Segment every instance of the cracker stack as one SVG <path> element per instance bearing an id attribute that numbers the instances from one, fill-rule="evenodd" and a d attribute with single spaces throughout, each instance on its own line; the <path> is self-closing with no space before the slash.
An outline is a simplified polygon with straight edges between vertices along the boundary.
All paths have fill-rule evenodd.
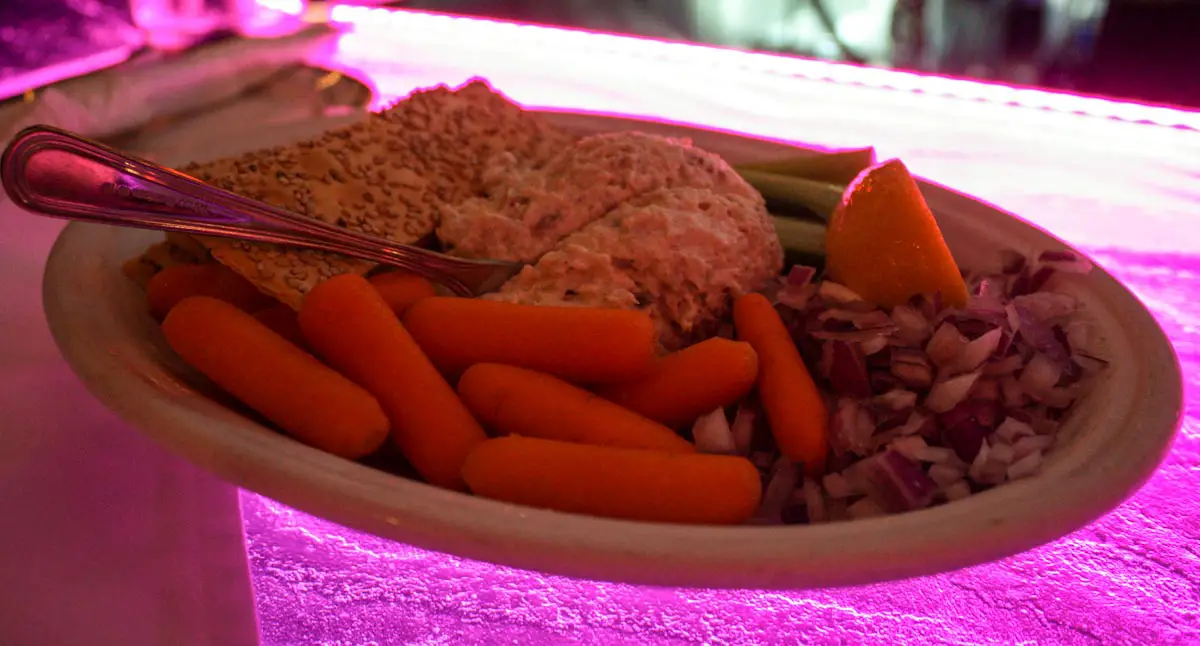
<path id="1" fill-rule="evenodd" d="M 409 245 L 430 240 L 444 204 L 455 204 L 478 192 L 481 171 L 489 156 L 506 151 L 522 164 L 537 167 L 573 138 L 524 111 L 477 79 L 453 90 L 444 86 L 416 92 L 392 107 L 357 124 L 328 132 L 316 139 L 182 168 L 185 172 L 215 186 L 329 223 Z M 222 238 L 201 238 L 212 257 L 241 274 L 266 293 L 297 309 L 305 293 L 321 280 L 342 273 L 366 274 L 375 264 L 334 254 Z M 164 249 L 150 250 L 161 256 Z"/>

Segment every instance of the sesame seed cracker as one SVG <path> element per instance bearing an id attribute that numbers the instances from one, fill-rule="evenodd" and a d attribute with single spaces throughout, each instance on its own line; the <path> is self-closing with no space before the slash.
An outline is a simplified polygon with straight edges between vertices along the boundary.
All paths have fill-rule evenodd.
<path id="1" fill-rule="evenodd" d="M 328 132 L 310 140 L 185 167 L 183 171 L 213 185 L 323 222 L 406 244 L 418 244 L 431 239 L 444 207 L 480 193 L 481 174 L 488 159 L 499 153 L 509 153 L 532 168 L 542 164 L 574 138 L 525 111 L 477 78 L 455 89 L 443 85 L 416 92 L 380 113 L 368 115 L 364 121 Z M 376 263 L 328 253 L 224 238 L 198 237 L 214 258 L 253 282 L 259 289 L 296 309 L 315 283 L 341 273 L 367 274 Z"/>

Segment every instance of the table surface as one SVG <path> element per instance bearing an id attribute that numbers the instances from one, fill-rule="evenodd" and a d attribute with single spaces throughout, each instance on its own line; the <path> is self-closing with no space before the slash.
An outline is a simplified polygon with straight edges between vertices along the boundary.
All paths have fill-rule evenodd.
<path id="1" fill-rule="evenodd" d="M 191 630 L 159 631 L 158 644 L 187 632 L 195 644 L 245 644 L 250 588 L 239 587 L 247 562 L 262 644 L 709 644 L 796 643 L 1047 644 L 1200 643 L 1200 506 L 1200 414 L 1194 397 L 1200 361 L 1200 228 L 1188 226 L 1200 202 L 1200 132 L 1145 125 L 733 68 L 721 70 L 634 52 L 546 53 L 512 41 L 449 41 L 447 30 L 367 29 L 343 36 L 315 60 L 363 72 L 388 100 L 417 87 L 482 75 L 515 99 L 531 106 L 607 111 L 670 119 L 828 146 L 875 145 L 882 156 L 899 156 L 919 174 L 1010 209 L 1087 250 L 1149 306 L 1176 346 L 1187 379 L 1187 419 L 1163 467 L 1133 498 L 1094 524 L 1049 545 L 995 563 L 910 581 L 837 590 L 782 592 L 657 589 L 574 580 L 503 568 L 403 546 L 342 528 L 248 492 L 240 492 L 240 524 L 229 488 L 150 446 L 89 399 L 50 346 L 34 286 L 55 226 L 16 228 L 0 219 L 0 262 L 6 307 L 0 308 L 0 411 L 20 433 L 0 431 L 0 501 L 17 500 L 34 491 L 57 506 L 4 512 L 20 528 L 17 548 L 42 550 L 43 560 L 17 570 L 10 538 L 0 545 L 0 570 L 31 592 L 0 601 L 0 643 L 83 643 L 45 638 L 111 615 L 166 617 L 183 605 L 200 603 L 209 612 L 188 615 Z M 125 558 L 74 600 L 66 623 L 47 611 L 72 575 L 62 559 L 86 560 L 101 548 L 119 552 L 123 540 Z M 92 482 L 122 481 L 87 492 L 54 483 L 42 467 L 85 472 Z M 171 508 L 175 531 L 140 537 L 130 523 Z M 146 578 L 168 562 L 171 578 L 133 585 L 116 573 L 124 568 Z M 246 562 L 231 557 L 231 529 L 244 526 Z M 87 643 L 135 643 L 109 621 L 109 631 Z M 123 585 L 140 603 L 104 605 Z M 202 626 L 223 611 L 231 619 L 223 631 Z M 63 536 L 46 548 L 37 538 Z M 190 514 L 209 522 L 180 524 Z M 73 509 L 94 510 L 76 519 Z"/>

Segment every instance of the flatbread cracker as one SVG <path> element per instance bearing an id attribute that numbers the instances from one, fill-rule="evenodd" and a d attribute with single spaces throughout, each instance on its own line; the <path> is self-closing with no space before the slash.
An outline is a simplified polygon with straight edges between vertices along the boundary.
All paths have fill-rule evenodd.
<path id="1" fill-rule="evenodd" d="M 328 132 L 313 140 L 189 166 L 180 170 L 215 186 L 322 221 L 406 244 L 415 244 L 431 238 L 445 204 L 455 204 L 478 193 L 484 164 L 496 153 L 510 153 L 520 164 L 538 167 L 575 138 L 548 124 L 492 90 L 483 80 L 473 79 L 455 90 L 442 86 L 416 92 L 382 113 L 368 115 L 363 122 Z M 260 290 L 297 309 L 305 293 L 319 281 L 341 273 L 367 274 L 376 263 L 327 253 L 221 238 L 197 238 L 215 258 L 255 284 Z"/>

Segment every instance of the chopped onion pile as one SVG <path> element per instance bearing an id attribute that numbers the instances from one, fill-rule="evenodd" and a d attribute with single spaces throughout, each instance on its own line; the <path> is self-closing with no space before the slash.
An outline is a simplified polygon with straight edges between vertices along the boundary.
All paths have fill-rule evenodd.
<path id="1" fill-rule="evenodd" d="M 1090 326 L 1078 316 L 1076 298 L 1056 289 L 1068 275 L 1088 273 L 1091 264 L 1068 251 L 1043 252 L 1033 263 L 1016 253 L 1004 253 L 1000 271 L 966 277 L 971 296 L 965 309 L 942 308 L 939 296 L 919 297 L 889 310 L 871 305 L 843 285 L 816 279 L 813 269 L 799 266 L 765 292 L 773 298 L 803 357 L 829 398 L 831 449 L 828 473 L 819 482 L 804 478 L 797 468 L 779 455 L 755 401 L 743 402 L 730 418 L 718 410 L 697 421 L 693 434 L 700 451 L 748 455 L 764 474 L 764 493 L 758 521 L 765 523 L 811 523 L 909 511 L 963 498 L 996 485 L 1037 474 L 1064 415 L 1106 363 L 1086 351 L 1093 346 Z"/>

